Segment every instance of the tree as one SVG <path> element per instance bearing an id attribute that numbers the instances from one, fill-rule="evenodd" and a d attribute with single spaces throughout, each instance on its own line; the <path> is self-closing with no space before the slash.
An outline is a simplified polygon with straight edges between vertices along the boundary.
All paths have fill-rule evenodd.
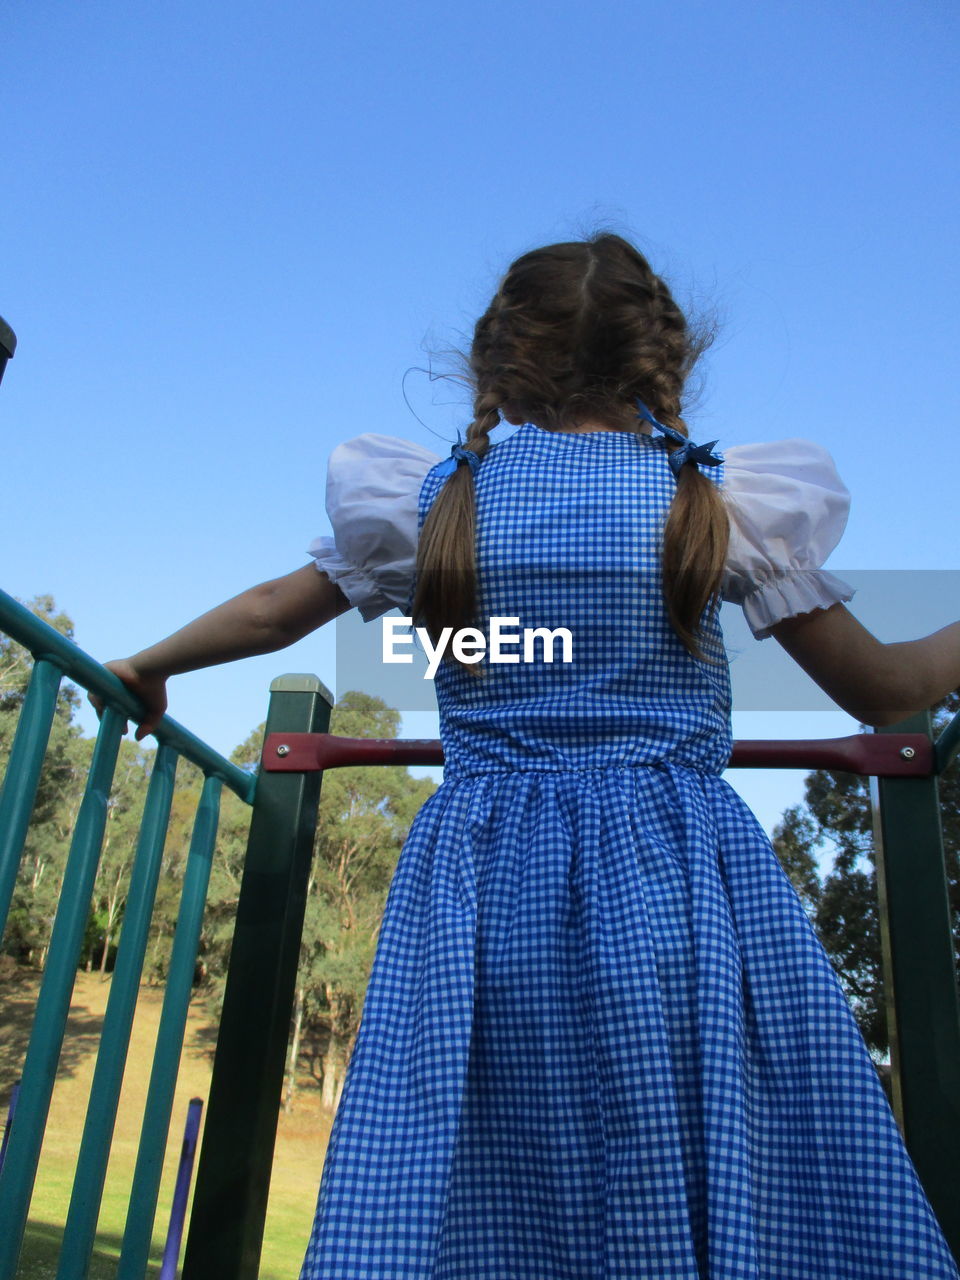
<path id="1" fill-rule="evenodd" d="M 807 776 L 804 805 L 788 809 L 774 833 L 773 844 L 786 871 L 800 895 L 851 1004 L 867 1044 L 877 1058 L 885 1056 L 888 1049 L 872 829 L 872 813 L 868 780 L 855 775 L 822 769 Z M 955 763 L 939 780 L 945 857 L 956 951 L 960 956 L 960 771 Z M 953 693 L 935 708 L 934 729 L 937 733 L 960 708 L 960 694 Z M 822 879 L 817 869 L 817 851 L 832 853 L 832 868 Z"/>
<path id="2" fill-rule="evenodd" d="M 21 961 L 43 965 L 57 903 L 69 843 L 80 802 L 85 775 L 84 748 L 73 715 L 80 698 L 72 685 L 61 682 L 49 739 L 4 940 L 4 950 Z M 7 636 L 0 633 L 0 773 L 4 775 L 33 668 L 32 654 Z M 66 614 L 58 611 L 52 596 L 42 595 L 27 603 L 26 608 L 69 639 L 73 639 L 73 623 Z"/>
<path id="3" fill-rule="evenodd" d="M 87 970 L 98 962 L 101 974 L 105 973 L 114 950 L 125 910 L 130 880 L 149 779 L 155 754 L 153 749 L 125 739 L 121 744 L 108 803 L 104 833 L 91 907 L 91 926 L 88 930 Z"/>
<path id="4" fill-rule="evenodd" d="M 295 1066 L 305 1029 L 324 1042 L 322 1065 L 322 1102 L 335 1109 L 359 1023 L 387 894 L 402 844 L 416 811 L 435 788 L 428 779 L 415 779 L 403 767 L 353 768 L 331 770 L 324 778 L 301 953 L 286 1104 L 292 1105 L 295 1083 Z M 400 714 L 375 697 L 351 691 L 334 708 L 330 731 L 346 736 L 396 737 Z"/>
<path id="5" fill-rule="evenodd" d="M 233 936 L 236 912 L 245 859 L 252 808 L 225 787 L 221 797 L 220 816 L 205 917 L 202 931 L 199 966 L 201 977 L 208 985 L 212 1002 L 219 1016 Z M 230 761 L 246 772 L 255 773 L 262 753 L 265 725 L 261 724 L 231 753 Z M 201 778 L 198 770 L 196 796 L 199 800 Z"/>
<path id="6" fill-rule="evenodd" d="M 58 694 L 47 754 L 38 789 L 33 816 L 35 822 L 43 822 L 49 818 L 60 798 L 64 781 L 70 776 L 72 763 L 68 756 L 68 744 L 79 737 L 79 730 L 73 723 L 73 714 L 80 700 L 75 687 L 62 681 Z M 0 770 L 5 770 L 34 665 L 32 655 L 27 650 L 4 634 L 0 633 Z M 58 611 L 52 597 L 43 595 L 27 603 L 25 607 L 68 639 L 73 639 L 73 623 L 67 615 Z"/>

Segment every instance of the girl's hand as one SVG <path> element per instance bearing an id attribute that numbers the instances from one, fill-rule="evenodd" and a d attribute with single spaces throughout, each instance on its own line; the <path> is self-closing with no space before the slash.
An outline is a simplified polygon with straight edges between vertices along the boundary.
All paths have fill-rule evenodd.
<path id="1" fill-rule="evenodd" d="M 144 704 L 145 714 L 135 733 L 136 740 L 140 741 L 155 730 L 167 709 L 166 678 L 156 675 L 142 675 L 131 659 L 109 661 L 103 665 L 115 674 Z M 88 699 L 100 717 L 103 710 L 103 700 L 91 693 Z"/>

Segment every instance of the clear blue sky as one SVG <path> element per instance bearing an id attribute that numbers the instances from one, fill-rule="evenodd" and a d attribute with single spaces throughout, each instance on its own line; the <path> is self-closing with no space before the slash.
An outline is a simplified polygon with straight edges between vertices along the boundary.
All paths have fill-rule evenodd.
<path id="1" fill-rule="evenodd" d="M 960 569 L 955 530 L 955 376 L 958 341 L 956 223 L 957 9 L 949 3 L 612 3 L 305 3 L 25 4 L 6 5 L 0 54 L 3 240 L 0 309 L 21 342 L 0 391 L 4 462 L 0 583 L 21 598 L 48 591 L 75 620 L 79 644 L 101 659 L 130 653 L 243 587 L 299 566 L 311 537 L 328 530 L 322 503 L 326 456 L 339 439 L 368 430 L 405 436 L 444 452 L 458 416 L 457 390 L 411 373 L 406 388 L 422 424 L 403 403 L 404 371 L 462 340 L 508 262 L 525 248 L 607 224 L 633 236 L 686 302 L 715 310 L 722 324 L 691 424 L 694 437 L 732 444 L 805 435 L 827 443 L 854 498 L 850 522 L 833 569 Z M 177 680 L 171 714 L 227 752 L 263 718 L 268 680 L 282 670 L 311 670 L 334 683 L 333 637 L 315 635 L 290 652 Z M 739 736 L 839 734 L 856 728 L 843 714 L 737 716 Z M 800 791 L 800 776 L 730 775 L 768 825 Z M 905 607 L 878 633 L 901 640 L 957 617 L 958 591 L 921 619 Z M 853 605 L 869 625 L 878 602 L 866 588 Z M 876 575 L 874 595 L 897 595 L 894 575 Z M 407 732 L 432 732 L 421 717 Z"/>

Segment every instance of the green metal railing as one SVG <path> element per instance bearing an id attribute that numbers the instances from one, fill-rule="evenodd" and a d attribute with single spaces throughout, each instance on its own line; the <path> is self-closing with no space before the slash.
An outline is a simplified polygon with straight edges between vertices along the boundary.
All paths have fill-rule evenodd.
<path id="1" fill-rule="evenodd" d="M 315 676 L 284 676 L 272 683 L 260 780 L 254 781 L 168 717 L 161 723 L 77 1166 L 56 1280 L 77 1280 L 87 1276 L 179 756 L 190 760 L 206 774 L 193 831 L 117 1279 L 141 1280 L 146 1271 L 164 1151 L 214 845 L 221 788 L 226 785 L 254 804 L 183 1269 L 184 1280 L 257 1280 L 322 772 L 345 764 L 441 764 L 440 743 L 339 739 L 327 734 L 332 699 Z M 960 746 L 960 715 L 933 743 L 929 713 L 883 732 L 825 741 L 736 742 L 731 767 L 794 767 L 843 769 L 874 777 L 883 938 L 893 1049 L 894 1103 L 909 1149 L 955 1254 L 960 1254 L 960 1027 L 936 776 L 950 765 Z M 0 798 L 0 925 L 6 919 L 62 677 L 68 677 L 100 696 L 106 705 L 71 846 L 0 1187 L 0 1280 L 14 1280 L 105 824 L 107 799 L 124 719 L 138 714 L 135 700 L 114 676 L 8 596 L 0 592 L 0 628 L 32 652 L 35 662 Z"/>
<path id="2" fill-rule="evenodd" d="M 204 783 L 193 825 L 118 1271 L 119 1280 L 142 1280 L 147 1266 L 165 1148 L 216 837 L 221 791 L 224 784 L 249 804 L 254 801 L 255 781 L 167 716 L 157 730 L 158 742 L 129 883 L 128 899 L 99 1046 L 56 1280 L 81 1280 L 88 1272 L 171 806 L 178 757 L 189 760 L 204 772 Z M 16 1272 L 104 835 L 109 795 L 125 720 L 139 714 L 138 704 L 116 677 L 5 593 L 0 592 L 0 629 L 33 653 L 34 663 L 0 795 L 0 934 L 6 924 L 62 679 L 66 677 L 103 698 L 105 706 L 71 843 L 0 1181 L 0 1277 L 9 1280 Z M 327 728 L 331 699 L 315 677 L 287 677 L 273 683 L 269 724 L 296 730 Z M 296 793 L 309 788 L 319 794 L 319 780 L 286 779 L 282 804 L 299 814 L 297 853 L 311 846 L 315 815 Z M 270 1032 L 253 1041 L 268 1053 L 279 1054 L 281 1075 L 290 1013 L 280 998 Z M 288 976 L 290 944 L 278 948 L 271 961 L 273 979 L 280 972 L 292 995 L 299 942 L 293 943 L 293 974 Z M 253 821 L 258 830 L 275 819 L 269 785 Z M 285 938 L 300 939 L 288 918 L 282 922 Z M 242 961 L 244 930 L 239 927 L 236 966 Z M 296 717 L 306 700 L 313 710 L 306 719 Z M 275 860 L 265 874 L 268 882 L 279 865 Z M 257 907 L 262 918 L 267 894 Z"/>

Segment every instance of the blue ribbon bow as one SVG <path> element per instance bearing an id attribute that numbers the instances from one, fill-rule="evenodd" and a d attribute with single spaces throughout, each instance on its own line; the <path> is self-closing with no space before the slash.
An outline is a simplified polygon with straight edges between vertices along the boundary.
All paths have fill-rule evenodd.
<path id="1" fill-rule="evenodd" d="M 462 442 L 458 440 L 451 450 L 450 456 L 435 468 L 434 475 L 445 478 L 455 473 L 460 462 L 467 462 L 474 476 L 481 460 L 477 453 L 469 449 L 464 448 Z"/>
<path id="2" fill-rule="evenodd" d="M 688 461 L 708 466 L 717 466 L 723 464 L 723 457 L 715 455 L 711 452 L 718 440 L 701 445 L 696 444 L 676 430 L 661 423 L 655 418 L 643 401 L 638 398 L 636 402 L 638 409 L 638 416 L 663 432 L 668 439 L 682 446 L 668 455 L 669 464 L 675 476 L 679 477 L 682 468 Z"/>

